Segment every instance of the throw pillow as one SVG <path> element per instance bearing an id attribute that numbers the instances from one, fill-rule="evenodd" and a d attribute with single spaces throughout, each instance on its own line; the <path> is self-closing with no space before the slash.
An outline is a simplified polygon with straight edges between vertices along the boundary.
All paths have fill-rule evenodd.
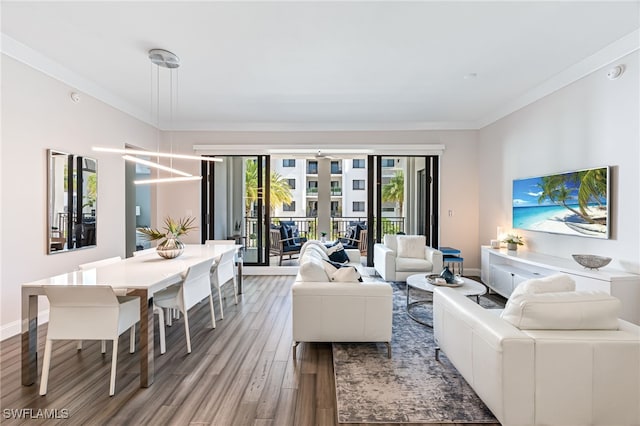
<path id="1" fill-rule="evenodd" d="M 409 236 L 405 235 L 398 235 L 397 238 L 397 257 L 412 258 L 425 259 L 426 236 L 414 235 Z"/>
<path id="2" fill-rule="evenodd" d="M 620 300 L 604 292 L 577 292 L 553 292 L 526 294 L 520 296 L 517 303 L 507 303 L 500 317 L 520 329 L 539 330 L 613 330 L 618 329 L 618 318 L 621 308 Z"/>
<path id="3" fill-rule="evenodd" d="M 325 271 L 329 277 L 330 281 L 343 282 L 363 282 L 361 276 L 355 267 L 346 265 L 336 262 L 329 261 L 325 261 Z"/>
<path id="4" fill-rule="evenodd" d="M 555 274 L 545 277 L 526 280 L 518 285 L 511 294 L 510 299 L 518 296 L 522 294 L 532 294 L 554 292 L 560 292 L 575 291 L 575 281 L 569 276 L 565 274 Z"/>
<path id="5" fill-rule="evenodd" d="M 349 258 L 345 251 L 343 245 L 340 243 L 338 243 L 333 246 L 327 249 L 327 254 L 332 261 L 342 263 L 347 263 L 349 260 Z"/>

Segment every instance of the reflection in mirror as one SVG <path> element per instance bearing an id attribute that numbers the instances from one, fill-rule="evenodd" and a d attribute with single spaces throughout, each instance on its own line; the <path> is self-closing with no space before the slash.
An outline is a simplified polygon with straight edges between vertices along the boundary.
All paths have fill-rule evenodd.
<path id="1" fill-rule="evenodd" d="M 57 151 L 49 150 L 48 165 L 48 253 L 56 253 L 84 247 L 95 246 L 96 242 L 97 178 L 97 167 L 95 159 L 84 157 Z"/>

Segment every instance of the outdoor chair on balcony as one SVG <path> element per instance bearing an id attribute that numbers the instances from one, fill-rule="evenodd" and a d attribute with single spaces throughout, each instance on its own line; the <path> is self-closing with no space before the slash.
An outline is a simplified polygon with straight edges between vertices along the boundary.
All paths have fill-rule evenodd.
<path id="1" fill-rule="evenodd" d="M 291 260 L 294 255 L 299 255 L 302 244 L 298 236 L 298 242 L 296 243 L 296 238 L 292 237 L 287 237 L 283 238 L 281 231 L 282 227 L 279 227 L 270 229 L 270 256 L 279 256 L 279 265 L 282 265 L 283 256 L 288 255 Z"/>
<path id="2" fill-rule="evenodd" d="M 338 241 L 341 242 L 345 249 L 358 249 L 361 255 L 366 256 L 368 249 L 367 235 L 368 233 L 364 222 L 351 222 L 344 236 L 339 237 Z"/>

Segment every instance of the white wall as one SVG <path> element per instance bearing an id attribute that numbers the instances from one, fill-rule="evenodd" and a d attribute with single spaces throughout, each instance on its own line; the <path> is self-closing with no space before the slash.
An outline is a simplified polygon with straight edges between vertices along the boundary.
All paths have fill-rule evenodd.
<path id="1" fill-rule="evenodd" d="M 78 264 L 111 256 L 124 255 L 125 233 L 124 161 L 118 155 L 93 152 L 91 146 L 124 147 L 125 141 L 144 147 L 156 148 L 156 129 L 83 94 L 79 103 L 73 103 L 69 96 L 74 89 L 27 66 L 3 55 L 1 80 L 2 104 L 1 208 L 0 261 L 0 336 L 4 338 L 19 331 L 21 311 L 20 284 L 76 269 Z M 98 162 L 98 178 L 97 247 L 47 256 L 46 204 L 46 188 L 47 152 L 49 148 L 96 158 Z M 42 311 L 47 309 L 46 300 L 41 298 Z"/>
<path id="2" fill-rule="evenodd" d="M 613 166 L 611 207 L 612 237 L 608 240 L 534 232 L 522 232 L 526 241 L 525 249 L 567 258 L 573 253 L 586 253 L 610 256 L 615 258 L 610 267 L 636 273 L 640 272 L 640 184 L 639 166 L 640 162 L 639 89 L 639 55 L 637 52 L 611 64 L 624 64 L 627 71 L 617 80 L 612 81 L 606 78 L 607 66 L 479 131 L 478 161 L 480 165 L 480 243 L 488 244 L 490 239 L 495 239 L 497 225 L 511 228 L 511 207 L 512 179 L 605 165 Z"/>

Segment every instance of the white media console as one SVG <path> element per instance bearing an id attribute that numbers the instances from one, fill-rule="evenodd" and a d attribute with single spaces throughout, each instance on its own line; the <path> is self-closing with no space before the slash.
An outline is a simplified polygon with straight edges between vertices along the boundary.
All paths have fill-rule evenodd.
<path id="1" fill-rule="evenodd" d="M 606 267 L 600 270 L 592 270 L 584 268 L 571 259 L 561 258 L 522 250 L 518 251 L 509 251 L 505 249 L 493 249 L 489 246 L 481 246 L 481 279 L 490 289 L 507 298 L 519 283 L 530 278 L 545 276 L 560 272 L 570 275 L 576 281 L 576 290 L 596 290 L 606 292 L 622 300 L 622 309 L 621 318 L 640 325 L 640 275 L 610 269 Z"/>

